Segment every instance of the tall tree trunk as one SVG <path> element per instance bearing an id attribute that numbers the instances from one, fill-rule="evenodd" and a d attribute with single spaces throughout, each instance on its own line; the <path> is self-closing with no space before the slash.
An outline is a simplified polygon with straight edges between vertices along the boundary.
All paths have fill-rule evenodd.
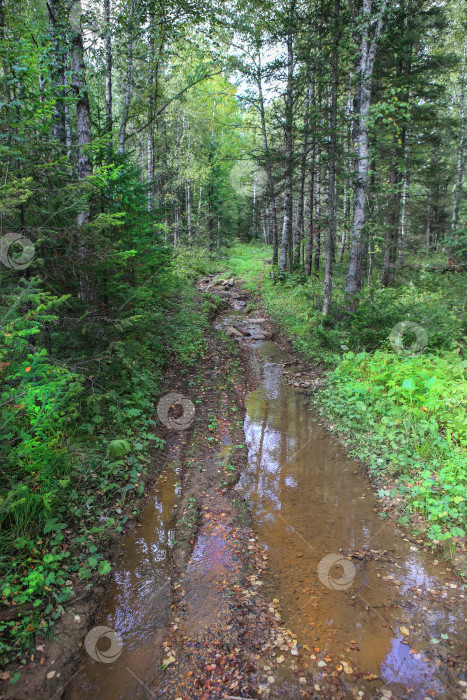
<path id="1" fill-rule="evenodd" d="M 214 166 L 215 140 L 215 130 L 213 124 L 211 132 L 211 140 L 209 154 L 209 174 L 208 197 L 208 228 L 209 250 L 211 252 L 213 251 L 215 246 L 214 233 Z M 213 113 L 212 117 L 214 122 L 216 101 L 214 102 Z"/>
<path id="2" fill-rule="evenodd" d="M 64 109 L 65 123 L 65 143 L 67 151 L 68 160 L 71 165 L 71 171 L 74 175 L 74 169 L 73 164 L 74 162 L 72 150 L 72 135 L 70 119 L 70 111 L 68 101 L 65 101 Z M 69 72 L 65 70 L 65 80 L 64 87 L 66 92 L 68 91 L 69 83 Z"/>
<path id="3" fill-rule="evenodd" d="M 274 188 L 271 157 L 267 134 L 264 102 L 262 86 L 261 57 L 259 52 L 258 54 L 257 86 L 258 92 L 263 146 L 268 183 L 268 192 L 271 205 L 272 229 L 272 242 L 273 248 L 272 265 L 278 265 L 278 232 L 276 200 Z"/>
<path id="4" fill-rule="evenodd" d="M 372 242 L 374 239 L 374 235 L 370 227 L 367 226 L 362 232 L 361 245 L 361 254 L 359 258 L 358 277 L 361 281 L 361 286 L 362 288 L 365 277 L 365 273 L 372 266 L 373 260 L 371 257 L 373 248 L 372 247 Z M 370 164 L 370 174 L 369 181 L 368 198 L 371 199 L 371 195 L 375 190 L 375 158 L 373 154 Z M 370 144 L 370 151 L 373 150 Z"/>
<path id="5" fill-rule="evenodd" d="M 386 286 L 394 285 L 395 280 L 399 241 L 401 205 L 406 131 L 405 118 L 401 117 L 403 124 L 402 128 L 396 127 L 393 140 L 391 171 L 389 180 L 390 192 L 389 212 L 381 277 L 381 285 Z M 402 77 L 406 78 L 410 73 L 411 59 L 406 63 L 404 54 L 400 54 L 396 70 L 396 80 L 398 84 Z M 407 27 L 407 18 L 405 17 L 403 26 Z M 408 93 L 405 98 L 406 103 L 409 98 Z"/>
<path id="6" fill-rule="evenodd" d="M 105 93 L 106 121 L 106 133 L 110 134 L 113 126 L 112 109 L 112 53 L 111 24 L 110 0 L 104 0 L 105 35 L 105 56 L 106 70 Z M 111 140 L 108 144 L 111 145 Z"/>
<path id="7" fill-rule="evenodd" d="M 347 226 L 348 216 L 350 206 L 349 199 L 347 195 L 347 186 L 344 181 L 343 190 L 343 221 L 341 239 L 341 245 L 339 255 L 339 263 L 341 263 L 343 259 L 346 245 Z"/>
<path id="8" fill-rule="evenodd" d="M 304 205 L 305 191 L 305 186 L 309 133 L 309 119 L 310 97 L 310 88 L 308 87 L 306 92 L 305 105 L 304 129 L 300 165 L 300 177 L 297 208 L 297 215 L 296 224 L 294 230 L 294 252 L 293 261 L 296 268 L 300 267 L 301 249 L 301 244 L 303 236 Z"/>
<path id="9" fill-rule="evenodd" d="M 361 244 L 362 232 L 366 224 L 366 203 L 368 190 L 369 152 L 368 127 L 368 115 L 371 99 L 372 78 L 377 44 L 381 33 L 383 20 L 389 0 L 383 0 L 376 21 L 373 36 L 370 40 L 370 23 L 375 17 L 372 8 L 372 0 L 363 0 L 363 27 L 361 31 L 359 58 L 356 74 L 356 82 L 354 104 L 355 119 L 354 124 L 354 180 L 353 213 L 352 232 L 345 292 L 347 298 L 354 298 L 361 287 L 361 276 L 362 272 L 361 259 Z"/>
<path id="10" fill-rule="evenodd" d="M 284 200 L 284 210 L 280 252 L 279 269 L 279 273 L 285 273 L 287 267 L 290 271 L 290 264 L 292 252 L 292 194 L 293 158 L 293 67 L 293 35 L 290 26 L 287 38 L 287 82 L 285 102 L 285 154 L 286 166 Z M 294 14 L 295 2 L 291 2 L 289 22 L 291 21 Z"/>
<path id="11" fill-rule="evenodd" d="M 342 242 L 339 258 L 339 262 L 343 261 L 346 246 L 350 230 L 351 211 L 352 207 L 351 196 L 351 186 L 352 184 L 346 176 L 344 183 L 344 202 Z M 353 75 L 350 71 L 349 78 L 347 108 L 349 116 L 352 112 L 353 105 L 352 88 Z M 347 121 L 347 131 L 346 136 L 347 148 L 347 152 L 351 154 L 352 148 L 352 121 L 349 117 Z"/>
<path id="12" fill-rule="evenodd" d="M 455 232 L 457 228 L 459 204 L 461 195 L 466 156 L 467 136 L 467 110 L 465 90 L 466 55 L 467 51 L 467 46 L 464 45 L 461 72 L 460 107 L 461 126 L 458 150 L 458 157 L 456 183 L 454 193 L 451 221 L 451 231 Z"/>
<path id="13" fill-rule="evenodd" d="M 338 53 L 340 33 L 339 26 L 340 0 L 334 0 L 334 22 L 333 47 L 331 56 L 332 76 L 331 108 L 330 117 L 329 162 L 328 223 L 326 231 L 325 272 L 322 314 L 328 314 L 331 306 L 333 281 L 332 274 L 335 241 L 337 230 L 337 208 L 336 185 L 336 162 L 337 128 L 338 72 Z"/>
<path id="14" fill-rule="evenodd" d="M 408 219 L 407 214 L 409 198 L 410 172 L 408 162 L 408 155 L 406 151 L 405 159 L 404 176 L 402 195 L 402 205 L 399 244 L 399 262 L 402 266 L 404 264 L 405 244 L 407 233 L 407 221 Z"/>
<path id="15" fill-rule="evenodd" d="M 65 112 L 65 103 L 64 99 L 65 93 L 65 67 L 63 47 L 64 41 L 64 20 L 62 8 L 62 3 L 58 0 L 51 0 L 47 4 L 49 15 L 49 24 L 52 50 L 51 77 L 54 99 L 54 111 L 52 125 L 52 139 L 60 144 L 65 145 L 66 141 Z"/>
<path id="16" fill-rule="evenodd" d="M 77 137 L 78 152 L 77 159 L 77 179 L 82 182 L 88 177 L 92 175 L 93 170 L 89 152 L 92 141 L 91 120 L 90 106 L 86 80 L 86 72 L 84 60 L 84 50 L 82 33 L 73 27 L 72 34 L 72 79 L 71 83 L 76 105 Z M 79 237 L 78 250 L 78 257 L 81 263 L 80 282 L 80 296 L 84 303 L 91 303 L 95 301 L 96 293 L 91 264 L 91 253 L 88 243 L 84 237 L 88 234 L 84 230 L 91 217 L 91 204 L 88 199 L 81 205 L 76 219 Z"/>
<path id="17" fill-rule="evenodd" d="M 155 52 L 155 37 L 154 14 L 155 13 L 151 12 L 149 22 L 149 59 L 150 63 L 149 80 L 148 113 L 149 111 L 150 123 L 148 129 L 148 211 L 154 211 L 154 205 L 156 185 L 155 168 L 155 146 L 157 125 L 154 118 L 157 106 L 159 78 L 159 69 L 164 46 L 164 38 L 162 37 L 159 45 L 157 61 L 155 66 L 153 66 L 153 59 Z M 161 189 L 159 182 L 159 192 Z"/>
<path id="18" fill-rule="evenodd" d="M 313 214 L 314 204 L 314 174 L 315 152 L 315 145 L 314 141 L 310 150 L 309 157 L 308 177 L 307 186 L 307 191 L 306 238 L 305 265 L 305 273 L 308 277 L 311 275 L 313 242 L 313 234 L 314 218 Z"/>
<path id="19" fill-rule="evenodd" d="M 386 286 L 393 285 L 395 281 L 397 256 L 399 241 L 398 242 L 401 207 L 402 185 L 403 177 L 401 167 L 402 154 L 404 153 L 405 143 L 405 128 L 403 128 L 402 134 L 396 133 L 394 137 L 394 141 L 390 179 L 390 186 L 391 190 L 389 212 L 382 271 L 381 276 L 381 285 Z"/>
<path id="20" fill-rule="evenodd" d="M 321 252 L 321 155 L 319 151 L 316 160 L 315 187 L 314 200 L 315 205 L 314 222 L 314 235 L 313 235 L 315 247 L 313 264 L 315 275 L 319 276 Z"/>
<path id="21" fill-rule="evenodd" d="M 154 152 L 155 146 L 154 131 L 152 125 L 150 126 L 148 135 L 147 158 L 148 184 L 148 211 L 151 212 L 154 210 L 154 183 L 155 165 Z"/>
<path id="22" fill-rule="evenodd" d="M 133 65 L 133 52 L 134 30 L 134 16 L 135 0 L 132 0 L 130 8 L 130 34 L 127 55 L 127 64 L 125 85 L 124 100 L 122 118 L 119 135 L 119 153 L 122 155 L 125 149 L 126 133 L 126 129 L 128 121 L 131 96 Z"/>
<path id="23" fill-rule="evenodd" d="M 190 181 L 187 181 L 186 186 L 186 211 L 187 229 L 188 241 L 191 242 L 192 234 L 191 208 L 191 185 Z"/>
<path id="24" fill-rule="evenodd" d="M 154 199 L 155 159 L 155 129 L 154 118 L 156 98 L 154 87 L 155 81 L 153 62 L 155 44 L 154 27 L 154 12 L 152 6 L 149 11 L 148 45 L 149 47 L 148 57 L 149 63 L 149 75 L 148 114 L 150 122 L 148 130 L 148 212 L 154 212 Z"/>
<path id="25" fill-rule="evenodd" d="M 4 42 L 5 36 L 5 17 L 4 10 L 5 0 L 0 0 L 0 40 Z M 4 80 L 3 82 L 4 86 L 7 106 L 11 101 L 11 97 L 10 84 L 9 80 Z M 3 74 L 5 78 L 9 73 L 9 69 L 8 64 L 5 57 L 3 57 L 2 62 Z"/>
<path id="26" fill-rule="evenodd" d="M 174 234 L 173 243 L 175 248 L 179 241 L 179 228 L 180 214 L 179 191 L 179 185 L 178 181 L 179 173 L 179 155 L 181 135 L 180 118 L 177 119 L 175 152 L 175 182 L 173 199 L 174 197 Z"/>
<path id="27" fill-rule="evenodd" d="M 427 216 L 425 232 L 425 250 L 428 255 L 431 247 L 432 237 L 433 211 L 434 188 L 432 186 L 429 190 L 427 198 Z"/>
<path id="28" fill-rule="evenodd" d="M 252 238 L 254 241 L 257 237 L 256 235 L 257 233 L 257 225 L 256 198 L 257 200 L 256 191 L 256 186 L 257 182 L 256 177 L 256 172 L 253 175 L 253 187 L 252 210 L 252 222 L 251 226 L 252 232 Z"/>
<path id="29" fill-rule="evenodd" d="M 263 235 L 263 239 L 265 244 L 268 245 L 269 241 L 268 238 L 267 223 L 266 225 L 267 219 L 267 209 L 263 208 L 262 207 L 260 214 L 261 226 Z"/>

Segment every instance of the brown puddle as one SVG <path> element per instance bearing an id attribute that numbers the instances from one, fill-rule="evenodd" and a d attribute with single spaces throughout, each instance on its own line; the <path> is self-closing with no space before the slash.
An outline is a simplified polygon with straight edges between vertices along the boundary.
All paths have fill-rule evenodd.
<path id="1" fill-rule="evenodd" d="M 265 582 L 264 594 L 279 599 L 284 626 L 293 632 L 304 658 L 308 656 L 326 672 L 343 662 L 369 675 L 379 676 L 369 686 L 381 698 L 381 688 L 401 697 L 419 698 L 432 697 L 442 698 L 463 697 L 453 677 L 446 677 L 444 663 L 455 649 L 465 651 L 465 608 L 450 600 L 452 577 L 443 564 L 433 565 L 392 521 L 377 516 L 378 502 L 358 464 L 348 458 L 312 415 L 306 396 L 287 383 L 282 366 L 291 359 L 271 341 L 256 343 L 258 355 L 259 388 L 247 397 L 245 431 L 249 454 L 248 465 L 237 488 L 251 502 L 255 532 L 268 553 L 270 567 Z M 354 678 L 349 678 L 349 698 L 357 691 Z M 248 321 L 238 321 L 248 331 Z"/>
<path id="2" fill-rule="evenodd" d="M 169 465 L 161 475 L 142 514 L 138 528 L 126 537 L 122 555 L 117 561 L 114 571 L 113 580 L 102 610 L 94 625 L 109 627 L 120 636 L 122 644 L 121 655 L 112 663 L 99 662 L 86 655 L 78 671 L 64 695 L 66 700 L 125 700 L 154 697 L 154 693 L 147 687 L 155 675 L 154 670 L 164 628 L 170 612 L 171 597 L 170 593 L 171 553 L 178 478 L 175 469 Z"/>

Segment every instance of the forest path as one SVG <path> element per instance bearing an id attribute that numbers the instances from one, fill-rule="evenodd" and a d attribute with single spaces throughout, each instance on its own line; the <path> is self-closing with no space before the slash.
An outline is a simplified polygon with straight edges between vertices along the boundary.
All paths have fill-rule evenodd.
<path id="1" fill-rule="evenodd" d="M 418 541 L 385 515 L 362 468 L 349 458 L 312 413 L 309 396 L 321 380 L 316 372 L 300 367 L 297 360 L 270 338 L 275 331 L 260 312 L 247 313 L 245 295 L 229 283 L 214 286 L 209 278 L 200 287 L 219 294 L 230 306 L 216 322 L 216 328 L 234 339 L 238 353 L 229 350 L 214 333 L 209 341 L 209 352 L 191 396 L 198 392 L 197 421 L 177 466 L 180 483 L 176 507 L 173 488 L 159 490 L 162 511 L 171 512 L 171 545 L 166 552 L 172 586 L 171 610 L 165 605 L 166 631 L 153 628 L 159 618 L 148 605 L 142 613 L 149 636 L 141 635 L 138 608 L 132 612 L 132 597 L 127 593 L 121 600 L 133 629 L 119 627 L 119 615 L 106 613 L 99 623 L 113 626 L 122 636 L 124 646 L 135 638 L 134 657 L 107 666 L 88 659 L 84 665 L 93 671 L 86 682 L 79 676 L 66 698 L 110 698 L 151 697 L 188 698 L 286 697 L 361 698 L 464 698 L 467 686 L 466 610 L 462 586 L 445 563 L 431 560 Z M 233 373 L 230 363 L 235 356 L 243 371 Z M 235 412 L 244 401 L 244 424 Z M 130 535 L 126 547 L 135 547 Z"/>

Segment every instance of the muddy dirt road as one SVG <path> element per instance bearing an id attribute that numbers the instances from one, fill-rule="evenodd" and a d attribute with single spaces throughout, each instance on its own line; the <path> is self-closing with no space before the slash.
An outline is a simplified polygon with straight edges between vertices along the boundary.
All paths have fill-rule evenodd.
<path id="1" fill-rule="evenodd" d="M 225 285 L 220 294 L 230 306 L 215 323 L 218 333 L 238 344 L 236 374 L 226 383 L 230 353 L 214 335 L 202 377 L 190 395 L 200 394 L 194 431 L 188 442 L 184 432 L 174 436 L 166 464 L 137 529 L 125 541 L 110 590 L 96 625 L 108 627 L 121 637 L 121 654 L 112 664 L 86 657 L 65 693 L 66 700 L 152 698 L 302 698 L 467 698 L 467 610 L 462 585 L 446 563 L 426 555 L 415 537 L 380 512 L 380 504 L 359 464 L 349 459 L 313 414 L 309 402 L 318 378 L 302 372 L 294 359 L 271 339 L 273 329 L 260 313 L 247 314 L 242 291 Z M 213 292 L 212 280 L 206 280 L 203 286 Z M 243 383 L 247 368 L 251 384 Z"/>

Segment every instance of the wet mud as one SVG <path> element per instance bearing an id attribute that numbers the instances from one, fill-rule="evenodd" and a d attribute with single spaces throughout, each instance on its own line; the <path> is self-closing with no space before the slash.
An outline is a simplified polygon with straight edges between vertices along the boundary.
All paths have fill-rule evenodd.
<path id="1" fill-rule="evenodd" d="M 231 306 L 216 322 L 216 328 L 241 346 L 254 376 L 255 389 L 246 395 L 243 431 L 249 457 L 233 477 L 231 454 L 241 435 L 232 435 L 227 418 L 229 396 L 223 393 L 216 406 L 215 440 L 210 445 L 199 429 L 207 431 L 207 423 L 200 424 L 196 438 L 200 443 L 190 459 L 197 466 L 182 477 L 175 461 L 163 472 L 136 531 L 127 537 L 104 608 L 96 624 L 110 627 L 122 637 L 122 655 L 110 665 L 86 657 L 64 696 L 68 700 L 94 698 L 127 700 L 138 697 L 209 698 L 256 697 L 467 698 L 466 610 L 463 587 L 445 562 L 433 560 L 410 533 L 381 511 L 380 503 L 362 469 L 326 431 L 310 405 L 312 382 L 289 382 L 300 366 L 272 340 L 273 329 L 260 313 L 247 314 L 241 292 L 224 289 L 221 293 Z M 182 490 L 185 505 L 194 498 L 200 513 L 197 532 L 184 556 L 174 555 L 175 515 Z M 252 518 L 246 523 L 237 522 L 242 503 L 247 505 Z M 216 372 L 222 376 L 222 362 L 217 361 Z M 250 630 L 256 618 L 256 634 Z"/>

